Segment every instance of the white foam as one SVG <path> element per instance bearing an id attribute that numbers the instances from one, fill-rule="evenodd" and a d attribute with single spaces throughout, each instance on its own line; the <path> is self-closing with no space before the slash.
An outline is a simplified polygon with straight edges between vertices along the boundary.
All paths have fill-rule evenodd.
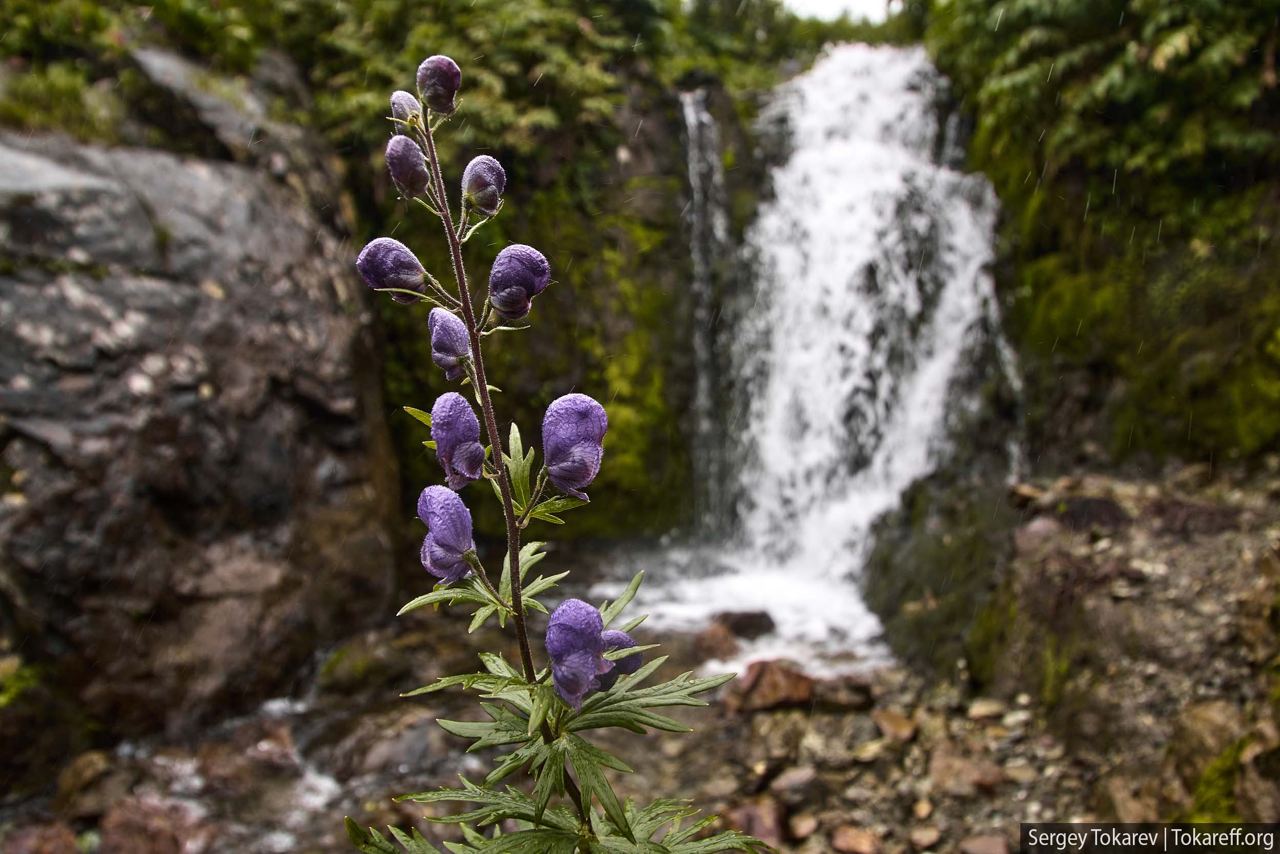
<path id="1" fill-rule="evenodd" d="M 774 198 L 762 205 L 746 240 L 761 267 L 751 310 L 735 331 L 734 372 L 750 396 L 743 425 L 747 461 L 739 474 L 736 530 L 722 541 L 634 556 L 634 564 L 651 570 L 638 605 L 656 627 L 697 628 L 715 611 L 765 610 L 773 617 L 777 632 L 746 647 L 736 664 L 750 658 L 792 657 L 816 671 L 844 670 L 886 656 L 878 641 L 881 625 L 863 602 L 858 585 L 874 521 L 897 506 L 906 487 L 933 469 L 945 440 L 949 388 L 995 305 L 989 273 L 996 199 L 985 181 L 936 161 L 946 147 L 935 104 L 945 84 L 921 49 L 846 45 L 829 49 L 812 69 L 779 89 L 765 120 L 785 119 L 793 139 L 792 153 L 773 174 Z"/>

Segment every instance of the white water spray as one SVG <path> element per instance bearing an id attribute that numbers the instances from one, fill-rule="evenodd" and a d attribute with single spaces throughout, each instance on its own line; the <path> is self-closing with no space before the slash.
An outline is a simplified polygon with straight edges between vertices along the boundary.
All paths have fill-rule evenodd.
<path id="1" fill-rule="evenodd" d="M 958 405 L 952 384 L 982 342 L 996 311 L 989 273 L 996 198 L 984 179 L 947 166 L 945 129 L 938 126 L 937 102 L 946 85 L 921 50 L 846 44 L 829 50 L 810 71 L 781 87 L 765 119 L 785 121 L 792 143 L 790 156 L 773 174 L 774 197 L 763 204 L 746 240 L 759 268 L 752 305 L 735 330 L 732 360 L 737 384 L 748 397 L 737 486 L 736 529 L 716 542 L 644 556 L 651 581 L 641 603 L 655 625 L 698 629 L 717 611 L 764 610 L 774 618 L 778 631 L 744 649 L 743 658 L 792 657 L 814 670 L 837 670 L 882 658 L 879 622 L 863 603 L 858 583 L 876 519 L 897 507 L 904 490 L 934 469 L 945 450 L 948 411 Z"/>

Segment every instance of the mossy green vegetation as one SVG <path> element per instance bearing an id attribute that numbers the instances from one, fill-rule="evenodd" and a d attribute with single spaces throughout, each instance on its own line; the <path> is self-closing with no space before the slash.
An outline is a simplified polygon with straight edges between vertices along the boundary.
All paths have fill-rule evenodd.
<path id="1" fill-rule="evenodd" d="M 1006 211 L 1000 234 L 1002 282 L 1011 310 L 1008 317 L 1030 381 L 1029 422 L 1033 435 L 1052 443 L 1065 392 L 1064 375 L 1080 376 L 1116 455 L 1142 451 L 1204 457 L 1254 454 L 1280 441 L 1280 290 L 1276 285 L 1280 200 L 1273 191 L 1280 150 L 1280 90 L 1276 87 L 1277 13 L 1273 5 L 1206 0 L 1173 4 L 1149 0 L 1000 0 L 938 0 L 926 10 L 928 45 L 976 121 L 971 162 L 992 178 Z"/>
<path id="2" fill-rule="evenodd" d="M 449 269 L 431 221 L 401 207 L 381 168 L 390 91 L 414 86 L 405 73 L 431 52 L 453 55 L 464 68 L 461 106 L 441 149 L 452 182 L 472 155 L 484 151 L 505 163 L 510 179 L 506 210 L 469 245 L 472 280 L 483 287 L 494 253 L 516 237 L 545 251 L 556 282 L 534 309 L 535 332 L 510 335 L 491 351 L 495 372 L 509 379 L 499 409 L 536 441 L 543 406 L 556 396 L 576 388 L 600 389 L 612 422 L 598 494 L 628 503 L 625 517 L 590 508 L 580 511 L 575 537 L 669 529 L 689 506 L 686 424 L 688 384 L 679 300 L 689 273 L 682 221 L 684 156 L 676 87 L 715 80 L 728 89 L 742 117 L 749 118 L 759 95 L 778 80 L 784 61 L 806 61 L 827 41 L 858 36 L 868 28 L 798 19 L 777 0 L 532 0 L 516 4 L 501 0 L 281 0 L 274 2 L 15 0 L 0 9 L 1 53 L 11 72 L 0 84 L 0 124 L 40 130 L 59 129 L 91 141 L 156 144 L 186 152 L 192 149 L 163 128 L 148 129 L 145 96 L 129 51 L 140 44 L 166 44 L 214 70 L 233 92 L 268 49 L 283 52 L 298 66 L 311 96 L 308 103 L 272 103 L 272 115 L 310 127 L 340 154 L 354 211 L 353 246 L 404 220 L 393 236 L 412 245 L 439 276 Z M 413 493 L 437 474 L 419 425 L 397 415 L 402 404 L 427 407 L 444 386 L 430 371 L 424 312 L 393 312 L 379 306 L 386 343 L 385 399 L 400 458 L 405 493 Z M 497 519 L 480 516 L 480 530 L 497 531 Z M 122 140 L 120 119 L 128 113 L 130 137 Z"/>
<path id="3" fill-rule="evenodd" d="M 1237 802 L 1235 788 L 1240 772 L 1240 758 L 1250 739 L 1244 738 L 1231 744 L 1208 764 L 1195 783 L 1193 791 L 1193 803 L 1181 820 L 1198 823 L 1233 823 L 1242 821 Z"/>

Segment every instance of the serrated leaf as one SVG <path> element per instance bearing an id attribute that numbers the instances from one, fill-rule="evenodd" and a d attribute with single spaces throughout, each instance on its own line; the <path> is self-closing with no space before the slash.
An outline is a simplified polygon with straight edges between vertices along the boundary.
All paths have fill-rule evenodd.
<path id="1" fill-rule="evenodd" d="M 430 413 L 424 411 L 410 406 L 404 406 L 403 410 L 412 417 L 426 426 L 430 428 L 432 424 L 432 418 Z"/>
<path id="2" fill-rule="evenodd" d="M 532 704 L 527 729 L 527 733 L 531 736 L 539 731 L 549 711 L 552 707 L 554 699 L 552 694 L 553 690 L 550 685 L 540 684 L 533 687 Z"/>
<path id="3" fill-rule="evenodd" d="M 529 584 L 524 590 L 524 594 L 526 598 L 533 597 L 552 588 L 561 580 L 567 576 L 570 572 L 566 571 L 549 576 L 540 576 Z"/>
<path id="4" fill-rule="evenodd" d="M 622 594 L 613 602 L 604 604 L 600 609 L 604 624 L 607 628 L 612 622 L 635 597 L 643 580 L 644 572 L 640 570 L 633 578 Z"/>
<path id="5" fill-rule="evenodd" d="M 589 802 L 592 798 L 600 804 L 606 815 L 620 833 L 630 841 L 634 842 L 635 838 L 624 810 L 603 772 L 599 756 L 603 752 L 593 747 L 580 737 L 575 735 L 570 735 L 565 738 L 568 757 L 575 770 L 583 796 Z"/>

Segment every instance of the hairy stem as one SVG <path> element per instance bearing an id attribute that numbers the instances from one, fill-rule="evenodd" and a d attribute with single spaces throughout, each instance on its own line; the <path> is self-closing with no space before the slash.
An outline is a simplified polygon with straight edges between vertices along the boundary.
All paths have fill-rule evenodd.
<path id="1" fill-rule="evenodd" d="M 421 128 L 435 193 L 440 202 L 441 217 L 447 237 L 454 274 L 459 290 L 460 305 L 468 334 L 475 376 L 473 382 L 481 408 L 486 431 L 493 453 L 506 528 L 508 553 L 510 565 L 513 618 L 525 677 L 530 684 L 536 681 L 537 672 L 533 663 L 525 620 L 520 569 L 520 530 L 515 512 L 508 472 L 501 459 L 503 445 L 499 434 L 485 369 L 481 345 L 482 338 L 466 277 L 460 237 L 454 225 L 431 126 L 424 121 Z M 590 816 L 577 784 L 566 775 L 566 790 L 586 827 L 591 828 Z M 540 728 L 544 741 L 551 742 L 555 737 L 545 720 Z"/>

